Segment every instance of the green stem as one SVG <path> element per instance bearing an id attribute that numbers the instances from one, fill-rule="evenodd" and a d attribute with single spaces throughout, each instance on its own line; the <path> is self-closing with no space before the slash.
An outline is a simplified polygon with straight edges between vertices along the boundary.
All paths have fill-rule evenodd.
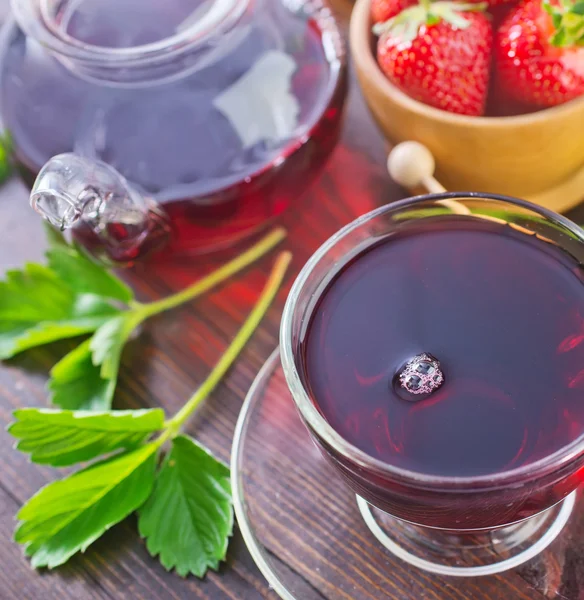
<path id="1" fill-rule="evenodd" d="M 285 238 L 287 232 L 282 228 L 276 228 L 268 234 L 253 246 L 234 259 L 193 284 L 182 291 L 157 301 L 145 304 L 136 303 L 135 308 L 143 320 L 167 310 L 174 308 L 203 294 L 245 268 L 263 256 Z"/>
<path id="2" fill-rule="evenodd" d="M 244 347 L 266 313 L 280 287 L 292 257 L 291 253 L 283 252 L 278 257 L 267 282 L 258 301 L 241 328 L 210 374 L 190 399 L 176 415 L 166 423 L 167 430 L 159 439 L 163 439 L 162 443 L 167 439 L 176 435 L 181 427 L 203 400 L 205 400 L 218 384 Z"/>

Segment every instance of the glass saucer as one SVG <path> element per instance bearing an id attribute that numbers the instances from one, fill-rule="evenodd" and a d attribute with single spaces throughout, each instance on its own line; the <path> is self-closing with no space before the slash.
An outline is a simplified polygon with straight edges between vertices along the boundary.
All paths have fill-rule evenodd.
<path id="1" fill-rule="evenodd" d="M 240 529 L 253 558 L 273 589 L 285 600 L 364 600 L 442 598 L 444 586 L 455 589 L 460 598 L 504 598 L 508 600 L 532 598 L 535 589 L 547 593 L 551 586 L 561 585 L 564 556 L 570 549 L 571 534 L 582 525 L 573 510 L 576 492 L 551 509 L 525 522 L 499 530 L 475 534 L 469 546 L 460 536 L 445 533 L 432 539 L 431 562 L 416 555 L 416 547 L 423 547 L 427 558 L 429 541 L 422 538 L 418 528 L 379 511 L 355 496 L 321 455 L 300 418 L 288 389 L 277 349 L 262 368 L 250 390 L 241 411 L 234 437 L 231 468 L 235 510 Z M 496 577 L 475 577 L 508 571 Z"/>

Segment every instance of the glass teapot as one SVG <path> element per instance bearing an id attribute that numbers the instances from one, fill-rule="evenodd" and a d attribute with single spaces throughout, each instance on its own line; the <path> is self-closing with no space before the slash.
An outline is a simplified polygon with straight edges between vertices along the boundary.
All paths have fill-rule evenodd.
<path id="1" fill-rule="evenodd" d="M 12 0 L 14 19 L 5 25 L 0 42 L 0 103 L 3 123 L 11 135 L 20 172 L 30 185 L 48 160 L 32 199 L 35 207 L 60 228 L 71 227 L 89 243 L 100 245 L 116 261 L 132 260 L 165 243 L 175 252 L 201 252 L 223 247 L 256 230 L 293 203 L 314 178 L 337 141 L 346 90 L 346 62 L 342 38 L 330 10 L 318 0 L 54 0 Z"/>

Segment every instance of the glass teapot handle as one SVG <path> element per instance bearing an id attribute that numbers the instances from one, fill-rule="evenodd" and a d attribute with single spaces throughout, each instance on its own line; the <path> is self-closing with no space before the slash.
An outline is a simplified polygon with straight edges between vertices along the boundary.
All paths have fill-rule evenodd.
<path id="1" fill-rule="evenodd" d="M 33 209 L 60 230 L 73 229 L 75 236 L 100 258 L 108 258 L 115 262 L 130 262 L 159 249 L 169 241 L 170 227 L 166 215 L 153 199 L 147 198 L 134 189 L 123 176 L 112 167 L 101 161 L 84 158 L 75 154 L 68 153 L 54 156 L 41 169 L 31 191 L 30 200 Z"/>

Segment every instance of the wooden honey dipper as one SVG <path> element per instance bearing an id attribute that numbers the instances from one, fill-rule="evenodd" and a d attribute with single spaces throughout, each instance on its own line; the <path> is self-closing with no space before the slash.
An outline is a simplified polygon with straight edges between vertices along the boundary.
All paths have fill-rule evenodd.
<path id="1" fill-rule="evenodd" d="M 408 141 L 396 145 L 391 151 L 388 157 L 387 164 L 388 171 L 395 182 L 410 190 L 415 192 L 421 189 L 428 193 L 439 193 L 447 191 L 434 176 L 435 166 L 435 160 L 429 149 L 421 143 L 413 141 Z M 570 179 L 546 191 L 531 195 L 525 199 L 559 212 L 565 210 L 573 205 L 573 198 L 584 197 L 584 168 L 582 168 Z M 452 201 L 442 201 L 448 204 L 453 211 Z"/>
<path id="2" fill-rule="evenodd" d="M 435 160 L 428 148 L 419 142 L 408 141 L 396 145 L 391 151 L 388 157 L 387 166 L 390 175 L 396 183 L 410 190 L 414 190 L 422 188 L 428 193 L 442 193 L 447 191 L 434 176 L 435 166 Z M 457 214 L 471 214 L 469 208 L 455 200 L 442 200 L 441 203 Z"/>
<path id="3" fill-rule="evenodd" d="M 388 157 L 387 166 L 390 175 L 395 182 L 404 187 L 411 190 L 423 189 L 428 193 L 442 193 L 447 191 L 434 176 L 435 166 L 434 158 L 429 150 L 423 144 L 413 141 L 397 144 L 391 151 Z M 528 235 L 533 235 L 547 242 L 556 244 L 552 240 L 516 223 L 493 216 L 470 210 L 468 206 L 454 199 L 445 199 L 438 202 L 448 208 L 455 214 L 468 215 L 505 225 Z"/>

